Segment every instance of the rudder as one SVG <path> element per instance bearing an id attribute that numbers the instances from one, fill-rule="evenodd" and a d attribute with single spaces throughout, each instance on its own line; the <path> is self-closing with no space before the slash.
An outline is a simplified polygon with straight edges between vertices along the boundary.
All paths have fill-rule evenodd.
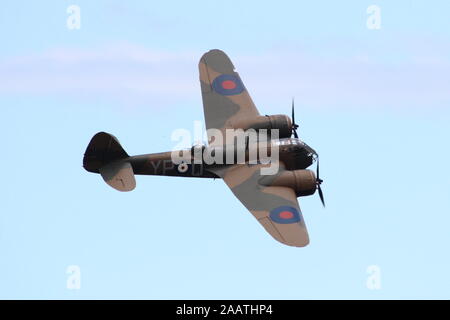
<path id="1" fill-rule="evenodd" d="M 87 171 L 96 173 L 100 173 L 99 169 L 105 165 L 113 161 L 121 159 L 128 158 L 129 156 L 122 147 L 116 137 L 108 133 L 104 132 L 100 132 L 93 136 L 85 152 L 83 160 L 83 166 Z"/>
<path id="2" fill-rule="evenodd" d="M 98 132 L 91 140 L 85 152 L 83 160 L 83 166 L 87 171 L 95 173 L 100 173 L 105 182 L 116 190 L 123 191 L 130 191 L 134 189 L 136 185 L 133 169 L 129 161 L 128 160 L 129 156 L 122 147 L 117 139 L 113 135 L 103 132 Z"/>

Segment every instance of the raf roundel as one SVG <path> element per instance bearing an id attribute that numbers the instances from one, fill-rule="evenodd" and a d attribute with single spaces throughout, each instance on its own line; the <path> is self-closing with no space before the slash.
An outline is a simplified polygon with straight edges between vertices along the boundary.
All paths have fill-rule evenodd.
<path id="1" fill-rule="evenodd" d="M 270 219 L 275 222 L 277 223 L 284 224 L 290 224 L 295 223 L 300 221 L 300 215 L 297 209 L 293 207 L 287 206 L 281 206 L 274 209 L 270 212 Z"/>
<path id="2" fill-rule="evenodd" d="M 244 87 L 241 81 L 238 76 L 227 74 L 223 74 L 215 78 L 212 84 L 214 91 L 222 95 L 230 96 L 239 94 L 243 92 L 245 88 Z"/>

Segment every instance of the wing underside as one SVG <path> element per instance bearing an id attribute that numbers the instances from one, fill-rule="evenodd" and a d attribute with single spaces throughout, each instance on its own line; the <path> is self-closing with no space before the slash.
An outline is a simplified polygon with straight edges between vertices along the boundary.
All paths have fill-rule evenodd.
<path id="1" fill-rule="evenodd" d="M 223 132 L 226 128 L 236 128 L 233 124 L 244 118 L 253 118 L 260 115 L 243 83 L 239 75 L 235 70 L 234 66 L 229 58 L 223 51 L 217 50 L 211 50 L 203 55 L 199 63 L 199 70 L 205 121 L 207 129 L 217 129 Z"/>
<path id="2" fill-rule="evenodd" d="M 282 243 L 292 246 L 301 247 L 305 246 L 309 243 L 309 239 L 306 227 L 294 190 L 288 187 L 276 186 L 267 186 L 259 184 L 262 178 L 260 170 L 263 165 L 252 165 L 242 164 L 216 170 L 215 173 L 222 177 L 234 194 L 261 224 L 272 237 Z M 279 170 L 284 170 L 281 166 Z"/>

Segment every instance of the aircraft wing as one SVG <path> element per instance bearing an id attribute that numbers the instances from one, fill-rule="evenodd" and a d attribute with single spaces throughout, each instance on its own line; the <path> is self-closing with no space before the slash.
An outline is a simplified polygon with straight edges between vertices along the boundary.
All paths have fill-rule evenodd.
<path id="1" fill-rule="evenodd" d="M 243 83 L 238 73 L 234 71 L 235 69 L 229 57 L 222 51 L 216 49 L 205 53 L 200 60 L 199 64 L 199 68 L 202 96 L 206 127 L 208 129 L 216 129 L 221 130 L 224 135 L 224 129 L 231 128 L 238 129 L 232 124 L 239 119 L 258 117 L 259 113 Z M 209 141 L 213 145 L 215 141 Z"/>
<path id="2" fill-rule="evenodd" d="M 304 220 L 294 190 L 288 187 L 276 186 L 266 186 L 264 182 L 270 181 L 270 179 L 275 179 L 277 175 L 271 176 L 265 176 L 261 175 L 260 171 L 262 164 L 251 165 L 245 164 L 238 164 L 227 167 L 223 167 L 211 170 L 222 178 L 234 194 L 272 236 L 278 241 L 290 246 L 301 247 L 306 246 L 309 242 L 309 238 Z M 284 166 L 280 162 L 280 170 L 278 176 L 284 170 Z"/>

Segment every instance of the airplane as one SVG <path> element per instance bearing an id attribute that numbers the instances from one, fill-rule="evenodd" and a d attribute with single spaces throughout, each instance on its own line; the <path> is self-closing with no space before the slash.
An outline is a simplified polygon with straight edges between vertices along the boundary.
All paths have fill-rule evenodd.
<path id="1" fill-rule="evenodd" d="M 309 236 L 297 198 L 314 194 L 317 190 L 323 205 L 325 206 L 321 185 L 323 181 L 319 177 L 319 164 L 317 152 L 298 138 L 294 112 L 294 101 L 292 101 L 292 114 L 290 119 L 287 115 L 260 115 L 241 79 L 229 57 L 221 50 L 213 49 L 204 54 L 199 61 L 199 71 L 204 114 L 208 137 L 208 146 L 202 144 L 201 149 L 214 148 L 226 151 L 223 146 L 229 142 L 216 139 L 209 131 L 222 132 L 229 129 L 236 129 L 261 131 L 268 130 L 269 136 L 266 142 L 273 148 L 278 147 L 277 172 L 271 175 L 263 175 L 261 169 L 270 165 L 261 161 L 250 162 L 247 151 L 244 163 L 208 163 L 204 161 L 178 162 L 173 160 L 173 151 L 133 156 L 129 156 L 114 136 L 105 132 L 100 132 L 93 136 L 84 154 L 83 166 L 88 172 L 99 173 L 107 184 L 119 191 L 131 191 L 136 187 L 135 175 L 156 175 L 223 179 L 233 193 L 274 239 L 288 246 L 303 247 L 309 244 Z M 193 146 L 187 153 L 192 159 L 198 146 Z M 317 161 L 316 173 L 307 168 Z M 278 136 L 275 140 L 269 133 L 277 129 Z"/>

